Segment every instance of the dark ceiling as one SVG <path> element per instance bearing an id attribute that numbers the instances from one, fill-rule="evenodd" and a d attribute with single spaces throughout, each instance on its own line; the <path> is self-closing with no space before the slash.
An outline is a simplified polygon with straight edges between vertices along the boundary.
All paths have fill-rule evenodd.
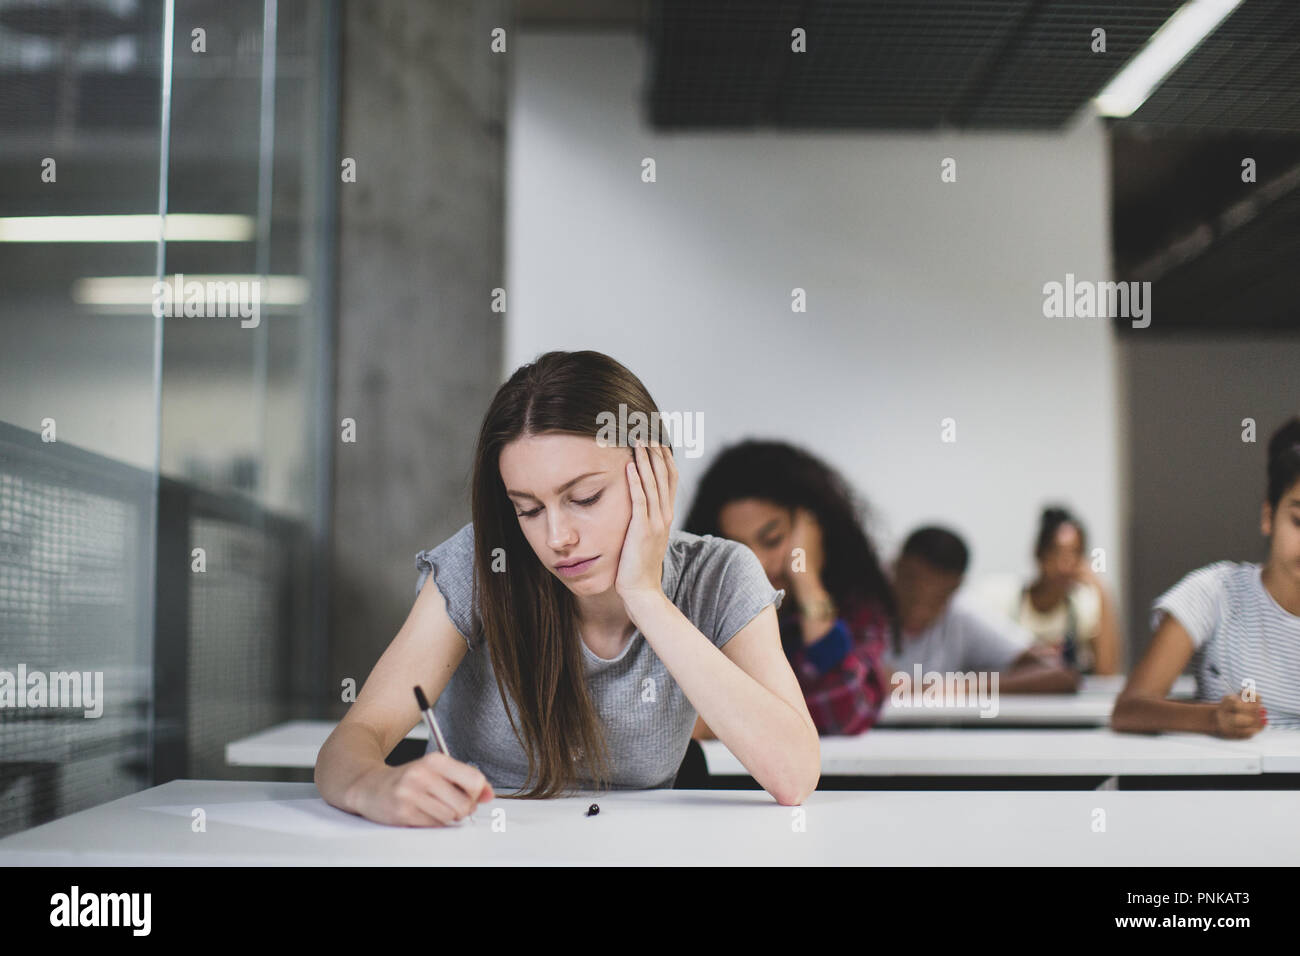
<path id="1" fill-rule="evenodd" d="M 649 28 L 650 76 L 646 94 L 649 121 L 658 128 L 755 126 L 890 129 L 949 127 L 1058 129 L 1070 119 L 1178 8 L 1181 0 L 1106 0 L 1084 3 L 1061 0 L 907 0 L 784 2 L 729 0 L 665 0 L 651 5 Z M 798 26 L 806 30 L 806 53 L 791 52 L 791 31 Z M 1106 53 L 1091 52 L 1093 28 L 1105 29 Z"/>
<path id="2" fill-rule="evenodd" d="M 645 95 L 648 121 L 659 129 L 736 127 L 902 129 L 1060 129 L 1094 97 L 1182 4 L 1181 0 L 659 0 L 647 6 L 649 73 Z M 1300 133 L 1300 3 L 1295 0 L 1245 0 L 1122 125 L 1163 129 Z M 791 52 L 791 30 L 804 28 L 807 52 Z M 1093 30 L 1105 29 L 1105 53 L 1092 52 Z"/>
<path id="3" fill-rule="evenodd" d="M 1202 130 L 1216 135 L 1228 131 L 1300 134 L 1300 3 L 1295 0 L 1245 0 L 1152 94 L 1141 108 L 1121 125 L 1132 127 L 1142 126 L 1183 131 Z"/>

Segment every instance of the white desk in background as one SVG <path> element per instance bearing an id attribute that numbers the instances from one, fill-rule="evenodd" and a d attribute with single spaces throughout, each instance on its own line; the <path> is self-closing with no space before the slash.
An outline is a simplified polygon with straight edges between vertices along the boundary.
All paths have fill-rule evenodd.
<path id="1" fill-rule="evenodd" d="M 320 748 L 335 726 L 332 722 L 299 720 L 279 725 L 226 745 L 226 760 L 229 765 L 309 769 L 314 767 Z M 949 730 L 946 737 L 932 737 L 935 732 L 929 728 L 898 731 L 883 725 L 857 737 L 822 737 L 823 773 L 850 773 L 826 768 L 826 756 L 847 745 L 850 750 L 866 745 L 864 741 L 897 739 L 892 745 L 898 753 L 915 752 L 918 747 L 937 748 L 940 739 L 948 752 L 958 757 L 968 752 L 969 741 L 988 734 L 1009 735 L 1004 746 L 1011 751 L 1025 737 L 1079 733 L 1075 731 L 1026 730 L 1020 731 L 990 729 L 991 720 L 970 721 L 969 729 Z M 422 722 L 412 730 L 407 739 L 427 740 L 427 728 Z M 718 741 L 704 741 L 706 758 L 724 748 Z M 909 738 L 931 736 L 930 744 L 908 743 Z M 1082 728 L 1104 734 L 1109 732 L 1085 723 Z M 1070 699 L 1073 705 L 1088 704 L 1086 699 Z M 710 772 L 714 774 L 733 772 L 713 769 L 710 761 Z M 1056 701 L 1057 713 L 1061 713 L 1061 701 Z M 1079 707 L 1079 713 L 1090 713 L 1086 707 Z M 1035 752 L 1050 752 L 1045 745 Z M 999 702 L 1003 706 L 1010 699 L 1009 695 Z M 871 747 L 883 746 L 872 742 Z"/>
<path id="2" fill-rule="evenodd" d="M 1082 688 L 1075 694 L 998 694 L 996 714 L 973 703 L 959 706 L 901 706 L 893 704 L 891 695 L 887 697 L 877 724 L 883 727 L 940 726 L 983 727 L 1006 726 L 1041 727 L 1108 727 L 1114 702 L 1126 678 L 1120 675 L 1102 677 L 1085 677 Z M 1180 676 L 1171 690 L 1171 697 L 1192 697 L 1195 691 L 1195 681 L 1192 677 Z"/>
<path id="3" fill-rule="evenodd" d="M 1217 739 L 1195 734 L 1142 735 L 1118 733 L 1107 729 L 1053 730 L 1027 730 L 925 729 L 905 731 L 873 729 L 854 737 L 822 737 L 820 742 L 822 771 L 824 776 L 1107 776 L 1218 775 L 1259 775 L 1263 766 L 1259 752 L 1250 749 L 1225 747 Z M 741 762 L 718 740 L 701 742 L 711 776 L 749 775 Z"/>
<path id="4" fill-rule="evenodd" d="M 1127 675 L 1084 675 L 1079 694 L 1105 694 L 1115 698 L 1123 688 L 1127 680 Z M 1171 688 L 1170 696 L 1176 698 L 1193 698 L 1196 691 L 1196 681 L 1192 675 L 1179 675 Z"/>
<path id="5" fill-rule="evenodd" d="M 977 703 L 945 706 L 897 706 L 887 697 L 877 722 L 880 727 L 930 727 L 948 725 L 974 728 L 1000 726 L 1072 726 L 1098 728 L 1108 725 L 1115 698 L 1105 694 L 1052 695 L 1040 694 L 998 694 L 995 713 L 992 708 L 981 708 Z"/>
<path id="6" fill-rule="evenodd" d="M 1267 730 L 1246 741 L 1230 741 L 1199 734 L 1121 734 L 1102 728 L 1059 730 L 995 730 L 975 728 L 897 730 L 882 726 L 855 737 L 821 737 L 823 774 L 832 775 L 931 775 L 935 776 L 1177 774 L 1300 773 L 1300 731 Z M 227 762 L 233 766 L 313 768 L 320 748 L 335 725 L 328 721 L 291 721 L 226 745 Z M 701 741 L 711 775 L 732 775 L 746 772 L 720 741 Z M 406 740 L 427 740 L 427 728 L 421 723 L 412 730 Z M 1196 757 L 1208 748 L 1227 756 L 1225 761 L 1214 757 L 1205 762 Z"/>
<path id="7" fill-rule="evenodd" d="M 284 723 L 227 744 L 225 749 L 226 763 L 231 766 L 255 766 L 289 768 L 314 768 L 319 751 L 337 724 L 328 720 L 296 720 Z M 428 728 L 422 720 L 407 735 L 406 739 L 428 741 Z"/>
<path id="8" fill-rule="evenodd" d="M 447 828 L 407 828 L 380 825 L 327 805 L 310 783 L 181 780 L 143 791 L 0 840 L 0 866 L 211 865 L 851 865 L 855 864 L 1141 866 L 1157 865 L 1254 866 L 1290 865 L 1300 858 L 1300 827 L 1295 824 L 1294 795 L 1286 791 L 818 791 L 799 808 L 781 806 L 763 791 L 713 790 L 629 791 L 537 801 L 503 799 L 480 806 L 476 823 Z M 190 829 L 194 807 L 206 812 L 206 833 Z M 1105 810 L 1105 832 L 1093 832 L 1097 808 Z M 495 810 L 504 810 L 504 829 L 492 825 Z M 601 806 L 598 816 L 584 815 L 593 799 Z"/>
<path id="9" fill-rule="evenodd" d="M 1075 695 L 999 695 L 998 717 L 982 718 L 978 707 L 955 708 L 895 707 L 887 704 L 880 721 L 881 726 L 930 726 L 944 724 L 987 728 L 994 725 L 1025 726 L 1052 724 L 1086 727 L 1103 727 L 1108 724 L 1114 696 L 1122 686 L 1124 677 L 1086 677 L 1079 693 Z M 232 766 L 257 766 L 291 768 L 313 768 L 320 748 L 336 724 L 327 720 L 296 720 L 274 726 L 226 745 L 226 763 Z M 1194 690 L 1194 681 L 1189 677 L 1180 677 L 1174 688 L 1175 695 L 1190 695 Z M 421 721 L 408 734 L 406 739 L 427 740 L 429 730 Z"/>

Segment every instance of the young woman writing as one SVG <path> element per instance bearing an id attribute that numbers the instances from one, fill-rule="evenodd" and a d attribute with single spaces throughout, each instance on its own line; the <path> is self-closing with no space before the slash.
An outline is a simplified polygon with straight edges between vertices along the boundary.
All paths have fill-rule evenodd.
<path id="1" fill-rule="evenodd" d="M 1292 729 L 1300 727 L 1300 418 L 1292 418 L 1274 433 L 1268 445 L 1267 489 L 1260 516 L 1260 532 L 1269 539 L 1265 563 L 1219 561 L 1189 573 L 1154 602 L 1152 615 L 1153 639 L 1116 702 L 1110 723 L 1117 731 L 1192 731 L 1230 738 L 1250 737 L 1268 725 Z M 1174 680 L 1191 661 L 1197 678 L 1196 701 L 1166 700 Z"/>
<path id="2" fill-rule="evenodd" d="M 699 713 L 763 787 L 781 804 L 798 805 L 815 789 L 821 772 L 817 733 L 780 644 L 776 613 L 784 593 L 771 587 L 754 555 L 736 542 L 671 531 L 678 473 L 669 446 L 641 445 L 626 433 L 609 442 L 600 425 L 603 412 L 630 423 L 659 410 L 637 376 L 607 355 L 584 351 L 548 353 L 515 372 L 496 394 L 481 426 L 472 481 L 472 522 L 439 546 L 417 554 L 417 597 L 408 618 L 367 679 L 357 699 L 320 751 L 314 777 L 323 798 L 335 806 L 384 823 L 433 827 L 463 818 L 501 787 L 525 797 L 547 797 L 578 789 L 671 787 Z M 418 683 L 427 691 L 453 756 L 436 753 L 390 768 L 383 759 L 420 719 L 411 688 Z"/>

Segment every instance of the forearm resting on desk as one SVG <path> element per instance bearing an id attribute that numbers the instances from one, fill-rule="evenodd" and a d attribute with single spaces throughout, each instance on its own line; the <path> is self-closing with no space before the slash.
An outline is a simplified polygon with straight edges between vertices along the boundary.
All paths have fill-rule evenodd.
<path id="1" fill-rule="evenodd" d="M 1124 732 L 1139 732 L 1179 731 L 1214 734 L 1214 713 L 1217 706 L 1212 703 L 1181 701 L 1135 695 L 1127 696 L 1122 695 L 1117 699 L 1111 718 L 1111 729 Z"/>
<path id="2" fill-rule="evenodd" d="M 1080 675 L 1075 671 L 1027 659 L 1030 655 L 1026 654 L 1007 670 L 1002 672 L 999 679 L 999 693 L 1076 693 L 1080 683 Z"/>
<path id="3" fill-rule="evenodd" d="M 381 745 L 372 731 L 364 725 L 344 721 L 337 726 L 322 746 L 317 758 L 314 773 L 314 781 L 323 799 L 332 805 L 355 814 L 360 814 L 357 804 L 357 785 L 367 774 L 387 766 Z"/>
<path id="4" fill-rule="evenodd" d="M 623 598 L 631 618 L 701 716 L 761 786 L 781 803 L 796 806 L 815 789 L 820 775 L 819 741 L 796 680 L 781 649 L 775 609 L 770 604 L 729 639 L 726 651 L 717 647 L 660 591 Z M 776 692 L 730 658 L 732 654 L 763 675 Z"/>

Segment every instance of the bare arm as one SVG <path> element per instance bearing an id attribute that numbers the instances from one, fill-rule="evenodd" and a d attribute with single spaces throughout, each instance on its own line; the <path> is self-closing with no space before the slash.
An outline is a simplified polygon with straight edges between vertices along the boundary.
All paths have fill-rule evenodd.
<path id="1" fill-rule="evenodd" d="M 705 722 L 697 714 L 697 719 L 692 734 L 692 738 L 698 740 L 703 740 L 716 739 L 716 735 L 711 730 Z"/>
<path id="2" fill-rule="evenodd" d="M 1118 620 L 1114 602 L 1108 590 L 1099 580 L 1095 584 L 1099 597 L 1100 607 L 1100 615 L 1098 632 L 1094 642 L 1094 672 L 1098 675 L 1111 675 L 1119 673 L 1120 643 Z"/>
<path id="3" fill-rule="evenodd" d="M 699 716 L 754 777 L 759 784 L 783 805 L 799 805 L 815 789 L 820 777 L 820 740 L 800 688 L 781 645 L 775 608 L 769 604 L 719 650 L 662 594 L 628 604 L 633 618 L 655 652 L 696 709 Z"/>
<path id="4" fill-rule="evenodd" d="M 649 451 L 639 444 L 627 469 L 632 511 L 615 585 L 627 613 L 700 716 L 768 793 L 783 805 L 798 805 L 815 789 L 820 777 L 820 741 L 796 677 L 782 648 L 775 605 L 767 604 L 719 649 L 664 594 L 661 584 L 662 561 L 670 532 L 677 474 L 670 447 L 655 445 Z M 754 570 L 761 570 L 751 554 Z"/>
<path id="5" fill-rule="evenodd" d="M 432 705 L 438 699 L 467 650 L 465 642 L 449 618 L 443 597 L 431 575 L 421 590 L 403 626 L 373 668 L 357 698 L 321 748 L 315 767 L 314 779 L 321 796 L 330 804 L 353 813 L 363 814 L 362 793 L 366 779 L 397 769 L 388 767 L 384 759 L 421 718 L 412 689 L 418 682 Z M 466 786 L 475 783 L 469 775 L 479 771 L 438 754 L 429 754 L 420 759 L 439 769 L 439 776 L 465 776 Z M 429 780 L 433 796 L 452 807 L 464 802 L 448 780 Z M 406 799 L 431 811 L 438 809 L 420 793 Z"/>
<path id="6" fill-rule="evenodd" d="M 1167 700 L 1170 689 L 1194 652 L 1194 642 L 1184 627 L 1171 614 L 1166 614 L 1146 651 L 1117 699 L 1111 718 L 1111 727 L 1117 731 L 1138 732 L 1179 731 L 1204 733 L 1227 737 L 1249 737 L 1261 727 L 1258 702 L 1248 702 L 1229 694 L 1216 703 Z"/>
<path id="7" fill-rule="evenodd" d="M 1078 672 L 1043 662 L 1037 653 L 1027 649 L 1012 662 L 1011 666 L 1000 674 L 998 688 L 1000 693 L 1076 693 L 1080 684 L 1081 678 Z"/>

